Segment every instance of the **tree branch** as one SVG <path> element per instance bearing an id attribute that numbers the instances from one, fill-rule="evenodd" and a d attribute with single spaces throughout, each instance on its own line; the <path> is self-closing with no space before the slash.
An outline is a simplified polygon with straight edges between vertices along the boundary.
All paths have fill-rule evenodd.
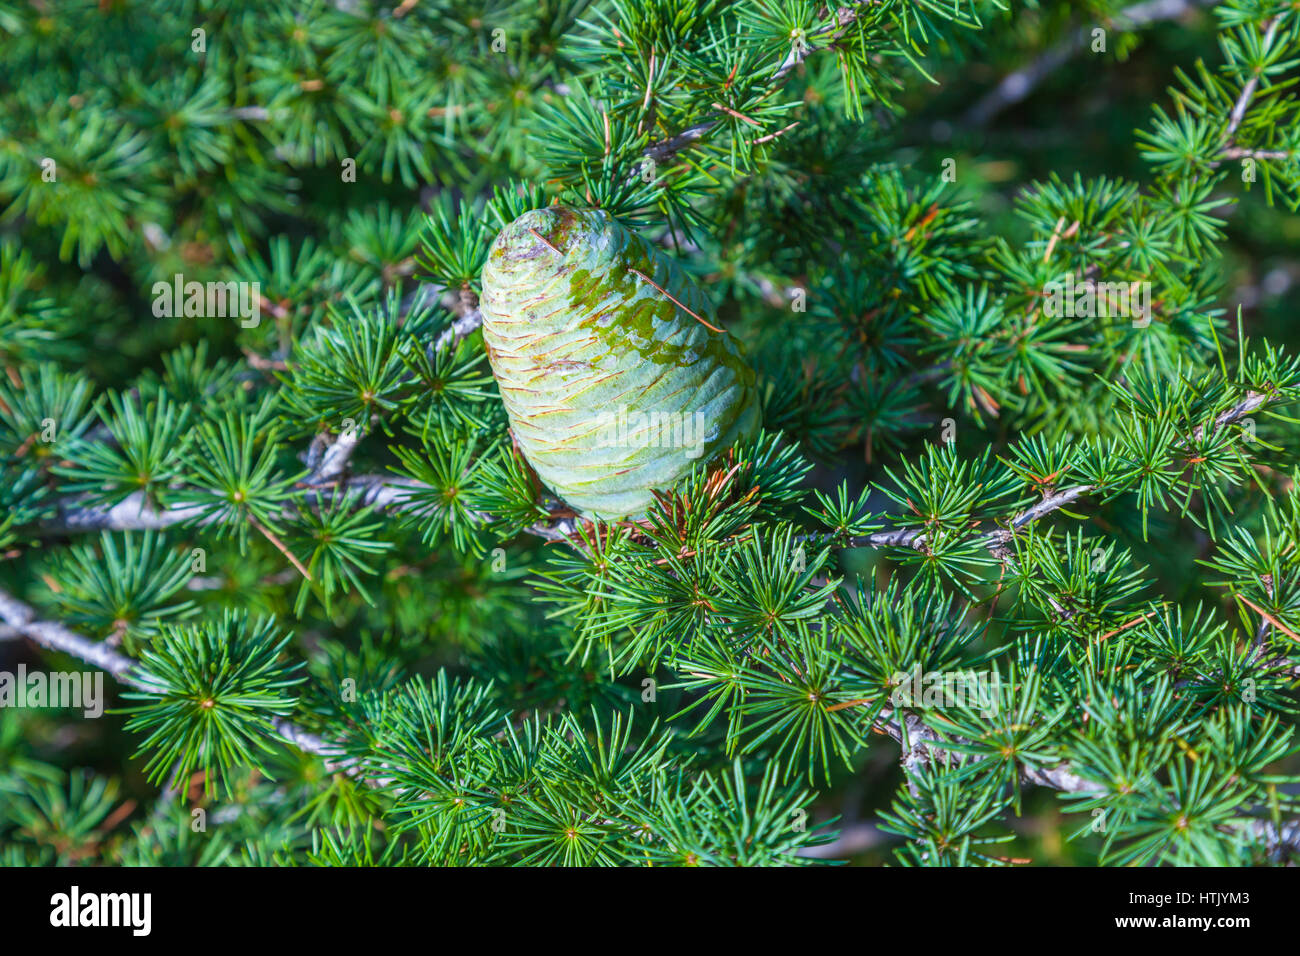
<path id="1" fill-rule="evenodd" d="M 902 765 L 908 775 L 919 765 L 977 760 L 982 758 L 946 749 L 944 737 L 913 713 L 905 712 L 902 723 L 896 711 L 883 714 L 877 725 L 903 746 Z M 1108 792 L 1105 786 L 1080 775 L 1066 762 L 1044 769 L 1023 763 L 1018 767 L 1020 780 L 1027 784 L 1046 787 L 1067 793 L 1100 795 Z M 1265 846 L 1270 858 L 1279 858 L 1288 853 L 1300 853 L 1300 820 L 1286 821 L 1278 828 L 1270 821 L 1251 819 L 1232 825 L 1232 829 Z M 822 848 L 826 856 L 857 852 L 867 847 L 839 849 L 839 854 L 834 852 L 839 840 Z M 907 729 L 906 740 L 903 734 L 903 722 Z"/>
<path id="2" fill-rule="evenodd" d="M 137 671 L 135 661 L 107 644 L 88 639 L 54 621 L 39 621 L 33 608 L 0 589 L 0 618 L 18 635 L 25 636 L 41 646 L 68 654 L 102 669 L 121 682 L 142 689 L 149 689 L 149 685 Z"/>
<path id="3" fill-rule="evenodd" d="M 1089 43 L 1094 26 L 1079 27 L 1057 44 L 1038 56 L 1026 66 L 1007 74 L 996 87 L 978 100 L 965 114 L 962 124 L 968 127 L 984 126 L 1005 109 L 1024 100 L 1049 76 L 1071 59 Z M 1120 28 L 1130 30 L 1156 22 L 1174 19 L 1200 7 L 1212 6 L 1219 0 L 1147 0 L 1122 10 L 1115 19 Z"/>
<path id="4" fill-rule="evenodd" d="M 37 620 L 35 609 L 0 588 L 0 618 L 14 630 L 42 647 L 67 654 L 103 670 L 123 684 L 145 691 L 157 691 L 156 687 L 140 669 L 137 661 L 103 642 L 90 639 L 71 630 L 58 622 Z M 270 720 L 274 731 L 283 740 L 299 749 L 324 757 L 339 756 L 344 752 L 317 735 L 305 730 L 286 718 L 276 715 Z M 340 769 L 338 765 L 330 764 L 331 769 Z"/>
<path id="5" fill-rule="evenodd" d="M 856 0 L 852 3 L 835 8 L 835 22 L 825 24 L 807 36 L 803 45 L 792 43 L 790 51 L 772 74 L 772 82 L 774 90 L 802 62 L 813 53 L 829 47 L 847 32 L 850 25 L 859 18 L 859 8 L 876 0 Z M 722 110 L 689 128 L 645 148 L 642 154 L 657 165 L 667 162 L 682 150 L 705 137 L 718 124 Z"/>
<path id="6" fill-rule="evenodd" d="M 1224 142 L 1225 148 L 1231 146 L 1237 130 L 1242 122 L 1257 91 L 1260 77 L 1257 73 L 1249 79 L 1244 86 L 1234 105 L 1229 117 L 1229 122 L 1224 134 Z M 1266 49 L 1271 46 L 1281 21 L 1281 17 L 1273 17 L 1268 21 L 1262 47 Z"/>
<path id="7" fill-rule="evenodd" d="M 1005 526 L 983 532 L 984 543 L 991 548 L 1001 548 L 1022 528 L 1096 490 L 1093 485 L 1077 485 L 1049 495 L 1028 509 L 1005 521 Z M 841 539 L 833 532 L 802 536 L 798 540 L 821 544 L 829 543 L 844 548 L 871 547 L 907 547 L 919 549 L 925 545 L 926 533 L 921 529 L 897 529 Z M 1250 390 L 1240 402 L 1216 416 L 1214 426 L 1216 430 L 1236 422 L 1268 403 L 1272 396 L 1267 393 Z M 1201 425 L 1192 430 L 1193 439 L 1199 441 L 1204 437 L 1205 426 Z M 1187 443 L 1182 442 L 1174 447 L 1181 447 Z"/>

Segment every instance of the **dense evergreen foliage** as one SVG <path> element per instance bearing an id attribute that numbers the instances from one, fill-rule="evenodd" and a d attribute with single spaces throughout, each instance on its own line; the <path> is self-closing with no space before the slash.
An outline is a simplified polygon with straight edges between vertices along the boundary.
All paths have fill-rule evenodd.
<path id="1" fill-rule="evenodd" d="M 0 0 L 0 671 L 107 673 L 105 715 L 27 705 L 0 708 L 0 863 L 785 865 L 835 859 L 926 865 L 1031 863 L 1277 863 L 1299 853 L 1294 689 L 1300 680 L 1300 441 L 1293 285 L 1300 282 L 1300 8 L 1280 0 L 1043 3 L 917 0 L 470 0 Z M 585 521 L 544 488 L 514 444 L 481 339 L 480 276 L 494 235 L 523 212 L 551 203 L 603 209 L 692 272 L 757 373 L 764 431 L 699 466 L 641 521 Z M 192 283 L 221 283 L 226 299 L 189 295 Z"/>

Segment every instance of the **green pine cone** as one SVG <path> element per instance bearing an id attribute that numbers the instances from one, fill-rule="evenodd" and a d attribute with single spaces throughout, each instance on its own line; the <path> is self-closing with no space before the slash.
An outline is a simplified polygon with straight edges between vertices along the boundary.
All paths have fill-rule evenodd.
<path id="1" fill-rule="evenodd" d="M 651 489 L 668 490 L 695 465 L 756 432 L 761 421 L 754 374 L 743 359 L 739 345 L 726 331 L 710 331 L 716 321 L 711 303 L 680 266 L 603 211 L 553 206 L 525 213 L 498 234 L 483 271 L 481 306 L 486 347 L 519 447 L 542 480 L 572 508 L 590 518 L 640 517 L 652 503 Z"/>

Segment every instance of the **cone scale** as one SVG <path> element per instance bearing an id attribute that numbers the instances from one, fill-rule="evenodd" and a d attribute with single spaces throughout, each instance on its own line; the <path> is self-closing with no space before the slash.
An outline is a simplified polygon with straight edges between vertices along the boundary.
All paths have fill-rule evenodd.
<path id="1" fill-rule="evenodd" d="M 543 482 L 581 516 L 608 519 L 641 516 L 653 502 L 652 490 L 668 490 L 695 466 L 758 431 L 760 415 L 753 373 L 744 360 L 739 343 L 717 326 L 712 304 L 680 266 L 602 211 L 552 206 L 524 213 L 496 237 L 483 270 L 481 307 L 486 348 L 519 448 Z"/>

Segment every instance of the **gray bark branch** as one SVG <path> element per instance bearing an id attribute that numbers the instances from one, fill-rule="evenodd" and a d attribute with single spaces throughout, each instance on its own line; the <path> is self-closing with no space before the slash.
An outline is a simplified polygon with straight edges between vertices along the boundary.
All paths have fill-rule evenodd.
<path id="1" fill-rule="evenodd" d="M 122 684 L 144 691 L 153 691 L 157 689 L 139 668 L 137 661 L 104 642 L 93 640 L 75 632 L 58 622 L 38 619 L 33 608 L 0 588 L 0 617 L 13 631 L 47 649 L 65 653 L 107 672 Z M 340 756 L 343 752 L 316 734 L 305 730 L 286 718 L 276 715 L 270 720 L 274 731 L 281 739 L 299 749 L 327 758 Z M 331 770 L 343 768 L 327 759 L 327 765 Z"/>

